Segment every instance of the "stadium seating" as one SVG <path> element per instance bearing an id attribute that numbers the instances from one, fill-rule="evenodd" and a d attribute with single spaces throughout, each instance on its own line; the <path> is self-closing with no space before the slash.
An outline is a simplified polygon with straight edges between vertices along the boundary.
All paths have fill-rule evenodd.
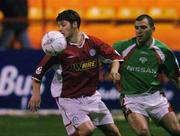
<path id="1" fill-rule="evenodd" d="M 145 13 L 146 12 L 145 9 L 141 8 L 131 7 L 122 7 L 124 8 L 119 8 L 116 15 L 116 20 L 134 20 L 137 16 Z"/>
<path id="2" fill-rule="evenodd" d="M 170 21 L 176 21 L 178 18 L 178 12 L 175 8 L 171 8 L 167 7 L 169 8 L 159 7 L 153 7 L 149 9 L 148 14 L 153 17 L 153 18 L 157 20 L 161 20 L 164 21 L 162 20 L 167 21 L 165 20 Z"/>
<path id="3" fill-rule="evenodd" d="M 1 10 L 0 11 L 0 20 L 4 19 L 3 18 L 3 14 Z"/>
<path id="4" fill-rule="evenodd" d="M 1 24 L 1 22 L 3 18 L 3 14 L 0 10 L 0 22 Z M 2 32 L 2 28 L 0 24 L 0 26 L 0 36 Z"/>
<path id="5" fill-rule="evenodd" d="M 41 20 L 43 15 L 42 12 L 42 8 L 36 7 L 30 7 L 29 10 L 29 14 L 28 15 L 29 19 L 34 21 L 35 20 Z"/>
<path id="6" fill-rule="evenodd" d="M 65 9 L 73 9 L 77 11 L 81 15 L 82 21 L 81 30 L 88 33 L 96 36 L 102 39 L 111 44 L 120 39 L 126 39 L 134 35 L 134 31 L 132 22 L 137 16 L 141 14 L 146 13 L 152 16 L 158 24 L 156 29 L 155 36 L 160 39 L 164 41 L 171 47 L 176 50 L 180 50 L 179 44 L 180 44 L 179 38 L 176 33 L 180 33 L 180 28 L 178 24 L 180 20 L 180 0 L 148 0 L 148 2 L 141 0 L 95 0 L 86 0 L 86 2 L 83 0 L 29 0 L 29 20 L 30 18 L 29 34 L 36 50 L 40 47 L 40 40 L 42 35 L 47 31 L 54 29 L 58 29 L 55 23 L 55 18 L 59 12 Z M 89 25 L 88 22 L 92 22 Z M 120 24 L 117 22 L 123 22 Z"/>
<path id="7" fill-rule="evenodd" d="M 115 12 L 114 8 L 108 7 L 97 7 L 93 6 L 95 7 L 90 7 L 88 8 L 84 17 L 85 20 L 113 20 L 115 13 Z"/>

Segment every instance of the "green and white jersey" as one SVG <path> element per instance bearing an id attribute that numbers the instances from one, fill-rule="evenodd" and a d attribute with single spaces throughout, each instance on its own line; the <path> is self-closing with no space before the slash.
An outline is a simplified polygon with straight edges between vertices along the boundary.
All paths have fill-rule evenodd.
<path id="1" fill-rule="evenodd" d="M 136 44 L 136 40 L 137 39 L 133 38 L 125 41 L 119 41 L 112 46 L 123 56 L 124 60 L 123 64 L 121 66 L 121 90 L 123 94 L 139 94 L 147 92 L 153 92 L 159 90 L 160 90 L 160 81 L 158 77 L 160 71 L 162 70 L 167 74 L 169 79 L 174 82 L 177 82 L 177 76 L 179 73 L 179 66 L 177 60 L 171 50 L 163 43 L 157 40 L 153 39 L 153 43 L 149 46 L 143 45 L 145 46 L 140 46 Z"/>

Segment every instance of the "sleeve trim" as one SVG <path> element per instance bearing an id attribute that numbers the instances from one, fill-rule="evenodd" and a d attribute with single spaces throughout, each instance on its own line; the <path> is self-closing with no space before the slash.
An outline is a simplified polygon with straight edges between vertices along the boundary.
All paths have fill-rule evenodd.
<path id="1" fill-rule="evenodd" d="M 125 60 L 121 59 L 119 60 L 117 59 L 111 61 L 120 61 L 121 62 Z"/>
<path id="2" fill-rule="evenodd" d="M 32 80 L 34 80 L 38 82 L 40 82 L 42 81 L 34 77 L 32 77 Z"/>

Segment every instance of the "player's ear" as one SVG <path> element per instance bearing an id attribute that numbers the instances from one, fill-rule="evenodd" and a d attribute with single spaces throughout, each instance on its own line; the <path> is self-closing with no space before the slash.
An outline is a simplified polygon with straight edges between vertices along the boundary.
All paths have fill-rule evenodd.
<path id="1" fill-rule="evenodd" d="M 73 22 L 73 28 L 77 28 L 77 22 Z"/>
<path id="2" fill-rule="evenodd" d="M 152 29 L 153 33 L 155 30 L 155 26 L 153 26 Z"/>

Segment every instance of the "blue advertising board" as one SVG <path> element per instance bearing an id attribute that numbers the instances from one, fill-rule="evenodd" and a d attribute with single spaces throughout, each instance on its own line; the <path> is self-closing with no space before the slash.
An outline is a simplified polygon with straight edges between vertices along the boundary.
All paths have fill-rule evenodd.
<path id="1" fill-rule="evenodd" d="M 31 76 L 40 60 L 44 54 L 43 52 L 35 50 L 6 50 L 8 51 L 0 52 L 0 102 L 0 108 L 6 109 L 26 109 L 28 100 L 30 97 L 32 89 Z M 43 108 L 49 108 L 56 104 L 53 104 L 55 103 L 49 104 L 49 99 L 52 99 L 49 89 L 49 83 L 51 79 L 47 78 L 42 85 L 42 98 L 44 99 L 48 99 L 43 101 L 46 103 L 43 103 Z"/>
<path id="2" fill-rule="evenodd" d="M 45 54 L 41 51 L 37 50 L 9 50 L 5 51 L 1 51 L 0 54 L 0 109 L 27 109 L 27 104 L 29 99 L 31 95 L 32 89 L 31 76 L 35 69 L 37 65 L 43 56 Z M 98 89 L 102 95 L 102 98 L 105 103 L 110 110 L 113 110 L 120 109 L 119 100 L 119 94 L 114 87 L 113 83 L 107 79 L 108 80 L 104 79 L 102 81 L 101 79 L 99 84 Z M 50 85 L 53 75 L 53 71 L 49 71 L 43 79 L 41 91 L 42 95 L 42 98 L 41 109 L 57 109 L 57 107 L 54 99 L 52 98 L 50 90 Z M 166 86 L 166 94 L 169 100 L 174 107 L 174 108 L 177 112 L 180 111 L 180 104 L 179 100 L 180 96 L 180 91 L 170 86 Z M 106 67 L 102 69 L 100 74 L 106 74 L 106 68 L 108 67 Z M 179 61 L 180 59 L 180 52 L 175 52 L 175 53 L 177 57 Z"/>

